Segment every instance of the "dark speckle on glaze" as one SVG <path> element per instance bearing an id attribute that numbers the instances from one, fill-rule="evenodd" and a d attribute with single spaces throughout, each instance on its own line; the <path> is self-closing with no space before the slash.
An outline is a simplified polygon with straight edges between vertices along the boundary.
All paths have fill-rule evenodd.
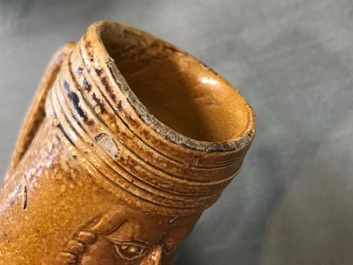
<path id="1" fill-rule="evenodd" d="M 85 79 L 84 77 L 83 82 L 84 88 L 89 92 L 90 92 L 92 87 L 91 86 L 87 81 L 86 77 Z"/>
<path id="2" fill-rule="evenodd" d="M 102 69 L 95 69 L 98 76 L 101 76 L 102 72 Z"/>
<path id="3" fill-rule="evenodd" d="M 99 100 L 94 92 L 92 96 L 93 100 L 97 103 L 95 104 L 100 107 L 101 113 L 105 113 L 106 112 L 105 107 L 103 103 L 100 99 Z"/>
<path id="4" fill-rule="evenodd" d="M 81 67 L 79 67 L 76 72 L 78 74 L 76 75 L 81 75 L 83 70 Z"/>
<path id="5" fill-rule="evenodd" d="M 112 102 L 116 102 L 116 96 L 113 92 L 107 81 L 106 77 L 103 77 L 101 80 L 106 90 L 109 94 L 111 98 L 114 101 Z"/>
<path id="6" fill-rule="evenodd" d="M 94 125 L 94 121 L 89 119 L 88 118 L 86 114 L 79 105 L 80 100 L 79 99 L 78 95 L 74 92 L 71 91 L 68 83 L 66 82 L 68 81 L 64 81 L 64 86 L 67 93 L 76 111 L 79 115 L 82 119 L 83 117 L 84 122 L 90 126 L 92 126 Z"/>

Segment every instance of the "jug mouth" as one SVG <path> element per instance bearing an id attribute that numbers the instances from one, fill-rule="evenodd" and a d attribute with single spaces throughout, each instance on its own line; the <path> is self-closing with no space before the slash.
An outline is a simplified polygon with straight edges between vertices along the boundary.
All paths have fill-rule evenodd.
<path id="1" fill-rule="evenodd" d="M 62 145 L 76 154 L 75 164 L 85 167 L 86 171 L 95 183 L 116 195 L 119 199 L 135 208 L 164 215 L 173 214 L 188 215 L 202 211 L 212 205 L 239 171 L 246 153 L 255 135 L 255 119 L 253 111 L 244 98 L 228 82 L 188 54 L 161 40 L 141 31 L 115 22 L 104 21 L 93 24 L 64 60 L 46 101 L 46 115 L 51 119 Z"/>
<path id="2" fill-rule="evenodd" d="M 114 79 L 123 85 L 120 88 L 124 93 L 133 110 L 144 123 L 164 138 L 192 149 L 207 151 L 223 151 L 242 148 L 248 145 L 253 139 L 255 132 L 255 117 L 251 108 L 242 95 L 231 85 L 216 73 L 190 55 L 168 43 L 142 31 L 125 25 L 109 21 L 99 21 L 91 26 L 84 37 L 86 41 L 90 40 L 94 54 L 99 54 L 104 60 Z"/>

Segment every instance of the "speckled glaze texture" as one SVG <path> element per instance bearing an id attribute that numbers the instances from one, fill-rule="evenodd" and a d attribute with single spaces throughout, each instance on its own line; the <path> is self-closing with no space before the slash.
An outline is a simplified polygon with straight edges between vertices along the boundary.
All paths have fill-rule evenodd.
<path id="1" fill-rule="evenodd" d="M 202 212 L 213 204 L 238 172 L 255 133 L 255 119 L 252 110 L 242 96 L 225 80 L 189 55 L 167 43 L 139 30 L 114 22 L 102 21 L 91 25 L 79 42 L 66 44 L 57 53 L 50 64 L 23 126 L 0 196 L 0 220 L 2 224 L 0 234 L 0 264 L 45 264 L 49 265 L 76 264 L 94 265 L 133 264 L 173 264 L 180 241 L 191 232 Z"/>

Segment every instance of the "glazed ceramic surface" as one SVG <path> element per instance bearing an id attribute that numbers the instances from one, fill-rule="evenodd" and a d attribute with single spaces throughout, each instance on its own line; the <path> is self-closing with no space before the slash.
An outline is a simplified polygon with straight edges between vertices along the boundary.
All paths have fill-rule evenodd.
<path id="1" fill-rule="evenodd" d="M 50 64 L 22 129 L 0 196 L 0 221 L 4 224 L 0 234 L 1 264 L 173 264 L 180 241 L 189 234 L 203 211 L 214 203 L 238 172 L 255 133 L 255 119 L 252 110 L 242 96 L 225 80 L 188 54 L 167 43 L 139 30 L 115 22 L 101 21 L 92 25 L 78 42 L 68 43 L 59 50 Z"/>

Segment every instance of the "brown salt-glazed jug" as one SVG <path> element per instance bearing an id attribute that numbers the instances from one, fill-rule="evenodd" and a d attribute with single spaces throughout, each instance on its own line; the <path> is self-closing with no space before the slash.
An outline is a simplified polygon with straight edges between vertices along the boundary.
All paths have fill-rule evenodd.
<path id="1" fill-rule="evenodd" d="M 53 58 L 44 77 L 23 127 L 0 196 L 0 264 L 32 265 L 37 264 L 57 265 L 68 264 L 103 265 L 122 264 L 173 264 L 180 241 L 191 232 L 201 213 L 218 199 L 224 189 L 238 172 L 255 133 L 255 118 L 252 110 L 244 98 L 233 87 L 217 74 L 183 51 L 142 31 L 115 22 L 101 21 L 90 26 L 79 42 L 64 45 Z"/>

